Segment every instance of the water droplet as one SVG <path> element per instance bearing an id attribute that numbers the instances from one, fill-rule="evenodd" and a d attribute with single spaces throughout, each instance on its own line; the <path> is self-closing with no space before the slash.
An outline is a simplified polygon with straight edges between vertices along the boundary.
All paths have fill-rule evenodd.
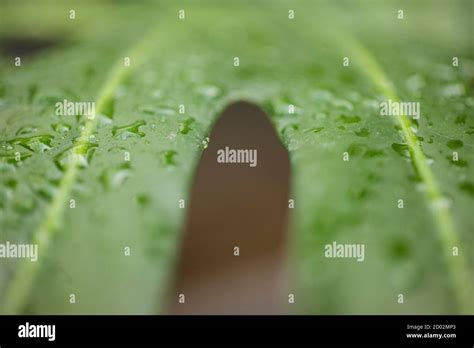
<path id="1" fill-rule="evenodd" d="M 101 115 L 103 115 L 109 118 L 113 118 L 115 106 L 115 99 L 113 95 L 109 95 L 105 97 L 104 97 L 97 106 L 97 113 Z"/>
<path id="2" fill-rule="evenodd" d="M 17 165 L 20 163 L 16 164 L 14 161 L 13 163 L 14 159 L 10 162 L 5 156 L 1 155 L 0 156 L 0 173 L 14 173 L 16 169 L 16 165 Z M 1 199 L 0 201 L 1 203 Z"/>
<path id="3" fill-rule="evenodd" d="M 299 124 L 295 122 L 285 122 L 281 124 L 285 124 L 280 130 L 280 132 L 282 135 L 286 135 L 288 131 L 295 131 L 299 130 Z"/>
<path id="4" fill-rule="evenodd" d="M 96 149 L 98 146 L 97 144 L 89 143 L 83 143 L 75 145 L 69 147 L 59 153 L 54 157 L 54 161 L 57 166 L 60 170 L 65 170 L 69 165 L 74 164 L 81 168 L 84 168 L 88 166 Z"/>
<path id="5" fill-rule="evenodd" d="M 110 118 L 106 116 L 102 115 L 98 115 L 97 118 L 97 124 L 98 128 L 100 128 L 111 125 L 113 122 L 114 121 Z M 83 126 L 81 130 L 85 129 L 83 128 Z"/>
<path id="6" fill-rule="evenodd" d="M 467 97 L 465 100 L 466 105 L 471 108 L 474 107 L 474 98 L 472 97 Z"/>
<path id="7" fill-rule="evenodd" d="M 89 141 L 92 142 L 96 142 L 96 134 L 91 134 L 89 137 Z"/>
<path id="8" fill-rule="evenodd" d="M 405 81 L 406 88 L 414 92 L 419 92 L 425 85 L 426 84 L 425 81 L 421 75 L 416 74 L 411 76 Z"/>
<path id="9" fill-rule="evenodd" d="M 20 195 L 18 195 L 13 204 L 15 210 L 21 214 L 28 213 L 34 210 L 37 204 L 36 200 L 35 200 L 34 196 L 25 194 L 22 194 L 20 199 L 19 196 Z"/>
<path id="10" fill-rule="evenodd" d="M 437 65 L 433 71 L 435 75 L 436 76 L 440 79 L 446 81 L 448 81 L 454 79 L 455 77 L 454 69 L 452 69 L 452 67 L 445 65 Z"/>
<path id="11" fill-rule="evenodd" d="M 57 182 L 49 180 L 44 177 L 34 176 L 29 179 L 29 183 L 36 194 L 43 199 L 50 201 L 55 195 L 58 189 Z"/>
<path id="12" fill-rule="evenodd" d="M 458 186 L 460 190 L 461 190 L 468 194 L 472 197 L 474 197 L 474 183 L 467 181 L 461 181 Z"/>
<path id="13" fill-rule="evenodd" d="M 425 192 L 426 190 L 426 184 L 424 182 L 420 182 L 415 185 L 415 187 L 416 189 L 421 192 Z"/>
<path id="14" fill-rule="evenodd" d="M 348 101 L 343 99 L 333 98 L 331 101 L 333 106 L 338 107 L 344 108 L 348 110 L 353 110 L 353 104 Z"/>
<path id="15" fill-rule="evenodd" d="M 416 184 L 421 183 L 422 181 L 422 179 L 415 165 L 412 165 L 413 173 L 409 175 L 408 174 L 408 179 Z"/>
<path id="16" fill-rule="evenodd" d="M 442 198 L 433 199 L 431 202 L 431 205 L 434 210 L 441 210 L 449 208 L 451 205 L 451 201 L 444 197 L 440 197 Z"/>
<path id="17" fill-rule="evenodd" d="M 292 138 L 292 139 L 289 140 L 286 145 L 288 150 L 289 151 L 291 152 L 295 151 L 300 147 L 300 143 L 296 140 Z"/>
<path id="18" fill-rule="evenodd" d="M 158 89 L 156 89 L 152 91 L 151 96 L 154 98 L 158 99 L 162 97 L 162 91 Z"/>
<path id="19" fill-rule="evenodd" d="M 123 140 L 129 137 L 144 137 L 145 135 L 146 134 L 140 131 L 140 127 L 146 124 L 146 122 L 142 120 L 140 120 L 131 124 L 119 127 L 114 127 L 112 130 L 112 135 L 115 136 L 119 137 Z"/>
<path id="20" fill-rule="evenodd" d="M 209 144 L 209 137 L 207 137 L 201 141 L 201 147 L 203 150 L 207 148 Z"/>
<path id="21" fill-rule="evenodd" d="M 100 180 L 106 189 L 117 188 L 124 184 L 125 181 L 132 176 L 131 165 L 127 162 L 115 168 L 109 168 L 105 170 L 100 177 Z"/>
<path id="22" fill-rule="evenodd" d="M 70 131 L 71 127 L 70 125 L 63 123 L 57 123 L 52 125 L 53 130 L 59 133 L 66 133 Z"/>
<path id="23" fill-rule="evenodd" d="M 22 160 L 23 161 L 33 155 L 30 153 L 20 153 L 20 161 L 17 161 L 16 155 L 14 154 L 0 154 L 0 159 L 5 163 L 17 166 L 22 164 Z"/>
<path id="24" fill-rule="evenodd" d="M 367 149 L 368 148 L 367 145 L 363 144 L 351 144 L 348 148 L 347 150 L 349 154 L 349 155 L 354 156 L 362 155 Z"/>
<path id="25" fill-rule="evenodd" d="M 179 123 L 179 133 L 184 134 L 189 134 L 187 133 L 193 129 L 189 126 L 195 121 L 193 117 L 189 117 L 184 120 L 184 121 Z"/>
<path id="26" fill-rule="evenodd" d="M 11 178 L 5 181 L 5 185 L 10 188 L 13 189 L 15 189 L 17 185 L 17 181 L 15 179 Z"/>
<path id="27" fill-rule="evenodd" d="M 123 85 L 121 85 L 116 89 L 115 93 L 115 97 L 118 99 L 119 99 L 125 96 L 127 92 L 127 87 Z"/>
<path id="28" fill-rule="evenodd" d="M 139 109 L 139 111 L 145 114 L 156 116 L 172 116 L 176 114 L 176 110 L 173 108 L 167 106 L 161 105 L 163 106 L 144 106 Z"/>
<path id="29" fill-rule="evenodd" d="M 368 129 L 367 128 L 363 128 L 355 132 L 356 135 L 360 137 L 368 137 L 370 133 Z"/>
<path id="30" fill-rule="evenodd" d="M 107 151 L 108 152 L 123 152 L 128 150 L 128 148 L 124 146 L 114 146 L 110 147 Z"/>
<path id="31" fill-rule="evenodd" d="M 31 135 L 31 134 L 36 132 L 37 131 L 37 127 L 35 126 L 22 126 L 16 133 L 16 135 Z"/>
<path id="32" fill-rule="evenodd" d="M 374 99 L 365 99 L 363 102 L 363 106 L 367 108 L 373 109 L 374 110 L 379 110 L 380 108 L 380 102 Z"/>
<path id="33" fill-rule="evenodd" d="M 394 241 L 390 247 L 390 253 L 392 257 L 399 260 L 405 258 L 409 255 L 409 245 L 405 241 L 399 240 L 398 241 Z"/>
<path id="34" fill-rule="evenodd" d="M 453 150 L 456 149 L 463 147 L 463 142 L 460 140 L 449 140 L 446 144 L 449 148 Z"/>
<path id="35" fill-rule="evenodd" d="M 385 156 L 385 151 L 381 149 L 369 149 L 365 152 L 364 157 L 370 158 L 377 157 L 381 157 Z"/>
<path id="36" fill-rule="evenodd" d="M 408 262 L 406 258 L 398 258 L 394 257 L 393 261 L 394 260 L 396 263 L 392 270 L 391 268 L 390 274 L 389 281 L 393 287 L 400 288 L 409 289 L 417 287 L 421 277 L 421 273 L 418 266 L 412 262 Z M 393 250 L 392 253 L 393 256 Z"/>
<path id="37" fill-rule="evenodd" d="M 326 90 L 314 90 L 311 94 L 312 98 L 316 100 L 326 101 L 330 101 L 333 97 L 332 93 Z"/>
<path id="38" fill-rule="evenodd" d="M 176 165 L 176 161 L 175 158 L 177 154 L 177 152 L 173 150 L 167 150 L 162 153 L 163 164 L 167 166 L 172 166 Z"/>
<path id="39" fill-rule="evenodd" d="M 380 182 L 381 178 L 378 174 L 374 173 L 369 173 L 367 176 L 367 180 L 372 183 L 376 183 Z"/>
<path id="40" fill-rule="evenodd" d="M 41 153 L 47 151 L 51 149 L 51 143 L 54 137 L 50 135 L 39 135 L 37 136 L 16 138 L 7 142 L 10 144 L 15 145 L 19 145 L 29 150 L 34 152 Z"/>
<path id="41" fill-rule="evenodd" d="M 462 96 L 465 94 L 465 90 L 464 85 L 457 83 L 459 84 L 450 84 L 443 88 L 441 92 L 441 96 L 448 98 Z"/>
<path id="42" fill-rule="evenodd" d="M 465 124 L 466 119 L 467 115 L 463 114 L 465 115 L 458 115 L 455 120 L 455 124 Z"/>
<path id="43" fill-rule="evenodd" d="M 211 85 L 204 85 L 206 86 L 202 86 L 198 89 L 198 93 L 208 98 L 215 98 L 221 94 L 221 90 L 219 87 Z"/>
<path id="44" fill-rule="evenodd" d="M 452 164 L 459 167 L 467 167 L 468 165 L 467 161 L 463 160 L 464 159 L 459 159 L 456 161 L 453 160 L 451 156 L 447 156 L 446 159 Z"/>
<path id="45" fill-rule="evenodd" d="M 324 129 L 324 127 L 312 127 L 314 128 L 306 129 L 304 132 L 318 133 Z"/>
<path id="46" fill-rule="evenodd" d="M 349 191 L 349 196 L 354 199 L 358 201 L 362 201 L 367 199 L 371 195 L 371 191 L 370 190 L 366 188 L 358 189 L 352 189 L 352 187 Z"/>
<path id="47" fill-rule="evenodd" d="M 322 122 L 320 121 L 325 121 L 327 119 L 327 115 L 326 113 L 318 112 L 315 116 L 315 118 L 316 120 Z"/>
<path id="48" fill-rule="evenodd" d="M 356 91 L 352 91 L 348 93 L 348 99 L 349 99 L 354 102 L 356 102 L 360 101 L 361 98 L 359 93 L 355 92 Z"/>
<path id="49" fill-rule="evenodd" d="M 84 133 L 78 136 L 73 138 L 72 141 L 74 143 L 79 143 L 90 142 L 92 143 L 96 141 L 97 133 L 98 132 L 96 132 L 88 136 L 87 138 Z"/>
<path id="50" fill-rule="evenodd" d="M 136 203 L 140 205 L 141 206 L 147 206 L 149 205 L 151 201 L 151 197 L 146 193 L 138 193 L 134 198 Z"/>
<path id="51" fill-rule="evenodd" d="M 28 104 L 31 104 L 34 100 L 37 94 L 38 90 L 38 86 L 34 84 L 35 85 L 30 85 L 27 90 L 27 100 Z"/>

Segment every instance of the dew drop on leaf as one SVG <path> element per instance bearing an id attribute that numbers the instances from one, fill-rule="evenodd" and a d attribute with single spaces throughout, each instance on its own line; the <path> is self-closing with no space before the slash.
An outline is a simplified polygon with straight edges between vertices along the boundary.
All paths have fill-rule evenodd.
<path id="1" fill-rule="evenodd" d="M 143 206 L 147 206 L 150 204 L 151 198 L 147 193 L 138 193 L 134 198 L 135 202 L 139 205 L 145 207 Z"/>
<path id="2" fill-rule="evenodd" d="M 31 134 L 36 132 L 37 131 L 37 127 L 35 126 L 22 126 L 16 133 L 16 135 L 31 135 Z"/>
<path id="3" fill-rule="evenodd" d="M 459 189 L 468 194 L 472 197 L 474 197 L 474 183 L 469 181 L 463 181 L 458 184 Z"/>
<path id="4" fill-rule="evenodd" d="M 98 146 L 97 144 L 89 143 L 84 143 L 71 146 L 67 148 L 59 153 L 54 157 L 54 161 L 57 166 L 60 170 L 65 170 L 71 163 L 75 163 L 77 165 L 81 168 L 87 167 L 92 158 L 93 154 Z"/>
<path id="5" fill-rule="evenodd" d="M 65 123 L 57 123 L 52 125 L 53 130 L 59 133 L 63 134 L 69 132 L 71 128 L 71 126 Z"/>
<path id="6" fill-rule="evenodd" d="M 324 129 L 324 127 L 312 127 L 314 128 L 310 128 L 306 130 L 305 131 L 305 132 L 318 133 Z"/>
<path id="7" fill-rule="evenodd" d="M 347 152 L 352 156 L 356 156 L 364 154 L 368 147 L 364 144 L 352 144 L 348 147 Z"/>
<path id="8" fill-rule="evenodd" d="M 391 146 L 394 151 L 402 157 L 406 159 L 411 159 L 410 156 L 409 149 L 407 144 L 393 143 Z"/>
<path id="9" fill-rule="evenodd" d="M 189 134 L 187 133 L 193 129 L 189 126 L 195 121 L 193 117 L 188 117 L 190 118 L 187 118 L 182 122 L 179 123 L 179 133 L 184 134 Z"/>
<path id="10" fill-rule="evenodd" d="M 146 134 L 141 131 L 140 132 L 140 127 L 146 125 L 146 121 L 140 120 L 131 124 L 119 127 L 113 127 L 112 132 L 113 137 L 118 137 L 123 140 L 130 137 L 144 137 L 145 135 Z"/>
<path id="11" fill-rule="evenodd" d="M 219 87 L 212 85 L 204 85 L 206 86 L 202 86 L 198 89 L 198 93 L 207 98 L 215 98 L 221 94 L 221 90 Z"/>
<path id="12" fill-rule="evenodd" d="M 39 135 L 38 136 L 24 137 L 16 138 L 7 142 L 13 145 L 19 145 L 29 150 L 34 152 L 41 153 L 47 151 L 51 149 L 51 143 L 54 137 L 50 135 Z"/>
<path id="13" fill-rule="evenodd" d="M 109 168 L 105 170 L 100 177 L 101 182 L 106 189 L 117 188 L 121 186 L 126 180 L 132 176 L 131 165 L 127 162 L 115 168 Z"/>
<path id="14" fill-rule="evenodd" d="M 173 150 L 166 150 L 168 151 L 164 151 L 162 155 L 163 163 L 164 165 L 168 166 L 172 166 L 176 165 L 175 157 L 177 154 L 177 152 Z"/>
<path id="15" fill-rule="evenodd" d="M 176 114 L 176 110 L 173 108 L 166 106 L 144 106 L 139 109 L 140 112 L 148 115 L 159 116 L 172 116 Z"/>
<path id="16" fill-rule="evenodd" d="M 361 121 L 361 118 L 358 116 L 353 116 L 341 115 L 339 118 L 342 122 L 346 124 L 350 124 L 357 123 Z"/>
<path id="17" fill-rule="evenodd" d="M 456 97 L 461 96 L 465 94 L 465 90 L 464 85 L 460 84 L 451 84 L 444 87 L 441 91 L 441 95 L 446 98 Z"/>
<path id="18" fill-rule="evenodd" d="M 207 148 L 209 144 L 209 139 L 210 141 L 209 137 L 207 137 L 201 141 L 201 147 L 202 149 L 206 149 Z"/>
<path id="19" fill-rule="evenodd" d="M 363 128 L 355 132 L 356 135 L 360 137 L 368 137 L 370 133 L 370 132 L 367 128 Z"/>

